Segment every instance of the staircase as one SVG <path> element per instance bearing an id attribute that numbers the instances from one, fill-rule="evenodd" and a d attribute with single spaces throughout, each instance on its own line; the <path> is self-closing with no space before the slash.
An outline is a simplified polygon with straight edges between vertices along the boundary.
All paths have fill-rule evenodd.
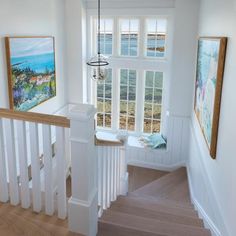
<path id="1" fill-rule="evenodd" d="M 199 219 L 198 215 L 190 201 L 186 169 L 184 167 L 167 174 L 156 180 L 132 192 L 127 196 L 118 197 L 118 200 L 113 203 L 109 209 L 105 211 L 99 221 L 99 229 L 98 236 L 209 236 L 211 235 L 210 231 L 204 228 L 203 221 Z"/>

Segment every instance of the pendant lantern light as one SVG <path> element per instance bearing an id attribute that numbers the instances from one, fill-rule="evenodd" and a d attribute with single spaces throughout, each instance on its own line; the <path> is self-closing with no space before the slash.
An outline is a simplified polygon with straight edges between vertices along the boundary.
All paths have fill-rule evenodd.
<path id="1" fill-rule="evenodd" d="M 96 55 L 90 59 L 87 63 L 87 65 L 92 67 L 93 69 L 93 74 L 92 76 L 95 81 L 102 81 L 106 79 L 107 75 L 107 67 L 109 64 L 106 57 L 103 55 L 101 53 L 100 40 L 101 42 L 101 7 L 100 0 L 98 0 L 98 36 L 97 55 Z"/>

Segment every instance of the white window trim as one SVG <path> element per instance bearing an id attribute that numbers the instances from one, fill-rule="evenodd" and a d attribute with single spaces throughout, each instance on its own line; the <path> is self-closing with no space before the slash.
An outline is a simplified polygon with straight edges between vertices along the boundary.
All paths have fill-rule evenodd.
<path id="1" fill-rule="evenodd" d="M 119 78 L 119 68 L 126 68 L 137 70 L 137 80 L 140 80 L 144 82 L 138 82 L 136 86 L 137 96 L 136 101 L 136 117 L 135 132 L 130 132 L 131 134 L 138 135 L 142 134 L 144 113 L 144 95 L 145 71 L 149 70 L 152 71 L 158 71 L 163 72 L 162 114 L 161 123 L 161 132 L 166 136 L 167 124 L 167 116 L 169 108 L 169 92 L 171 69 L 172 48 L 173 40 L 174 10 L 170 8 L 165 8 L 161 9 L 132 9 L 132 17 L 130 17 L 130 9 L 103 9 L 102 16 L 105 18 L 113 18 L 113 32 L 115 36 L 113 38 L 113 45 L 118 45 L 119 47 L 113 46 L 113 56 L 109 58 L 110 66 L 112 69 L 112 75 L 118 79 L 113 80 L 112 89 L 113 94 L 112 99 L 112 129 L 103 128 L 102 130 L 106 130 L 110 132 L 117 132 L 119 128 L 119 114 L 116 113 L 119 109 L 119 95 L 120 91 Z M 141 19 L 139 26 L 141 30 L 147 28 L 142 26 L 145 18 L 166 18 L 168 22 L 166 36 L 166 50 L 164 58 L 149 57 L 145 56 L 145 42 L 141 48 L 140 46 L 146 39 L 146 32 L 139 32 L 139 51 L 137 57 L 119 56 L 120 51 L 119 36 L 119 25 L 115 27 L 115 24 L 119 24 L 119 18 L 137 18 Z M 88 41 L 87 45 L 87 60 L 92 56 L 92 26 L 91 28 L 92 19 L 97 13 L 95 9 L 87 9 L 87 37 Z M 96 82 L 92 81 L 89 69 L 87 73 L 88 77 L 88 86 L 87 90 L 88 96 L 88 102 L 94 104 L 96 103 Z M 141 65 L 142 70 L 138 69 Z"/>

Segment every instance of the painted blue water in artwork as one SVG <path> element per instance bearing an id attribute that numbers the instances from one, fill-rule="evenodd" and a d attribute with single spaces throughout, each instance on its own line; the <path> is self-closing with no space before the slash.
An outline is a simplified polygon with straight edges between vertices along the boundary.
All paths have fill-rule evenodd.
<path id="1" fill-rule="evenodd" d="M 43 73 L 54 72 L 55 68 L 55 66 L 54 53 L 48 53 L 46 54 L 36 55 L 21 57 L 12 57 L 11 60 L 11 64 L 13 68 L 21 69 L 22 70 L 29 68 L 36 73 Z"/>

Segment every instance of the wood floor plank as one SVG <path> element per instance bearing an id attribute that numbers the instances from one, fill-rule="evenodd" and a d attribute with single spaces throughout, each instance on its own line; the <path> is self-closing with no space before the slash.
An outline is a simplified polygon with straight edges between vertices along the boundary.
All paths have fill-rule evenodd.
<path id="1" fill-rule="evenodd" d="M 30 210 L 23 210 L 20 206 L 14 207 L 9 204 L 0 204 L 0 235 L 3 236 L 83 236 L 81 235 L 69 232 L 67 226 L 67 220 L 60 220 L 55 216 L 47 216 L 42 213 L 38 214 L 34 213 Z"/>

